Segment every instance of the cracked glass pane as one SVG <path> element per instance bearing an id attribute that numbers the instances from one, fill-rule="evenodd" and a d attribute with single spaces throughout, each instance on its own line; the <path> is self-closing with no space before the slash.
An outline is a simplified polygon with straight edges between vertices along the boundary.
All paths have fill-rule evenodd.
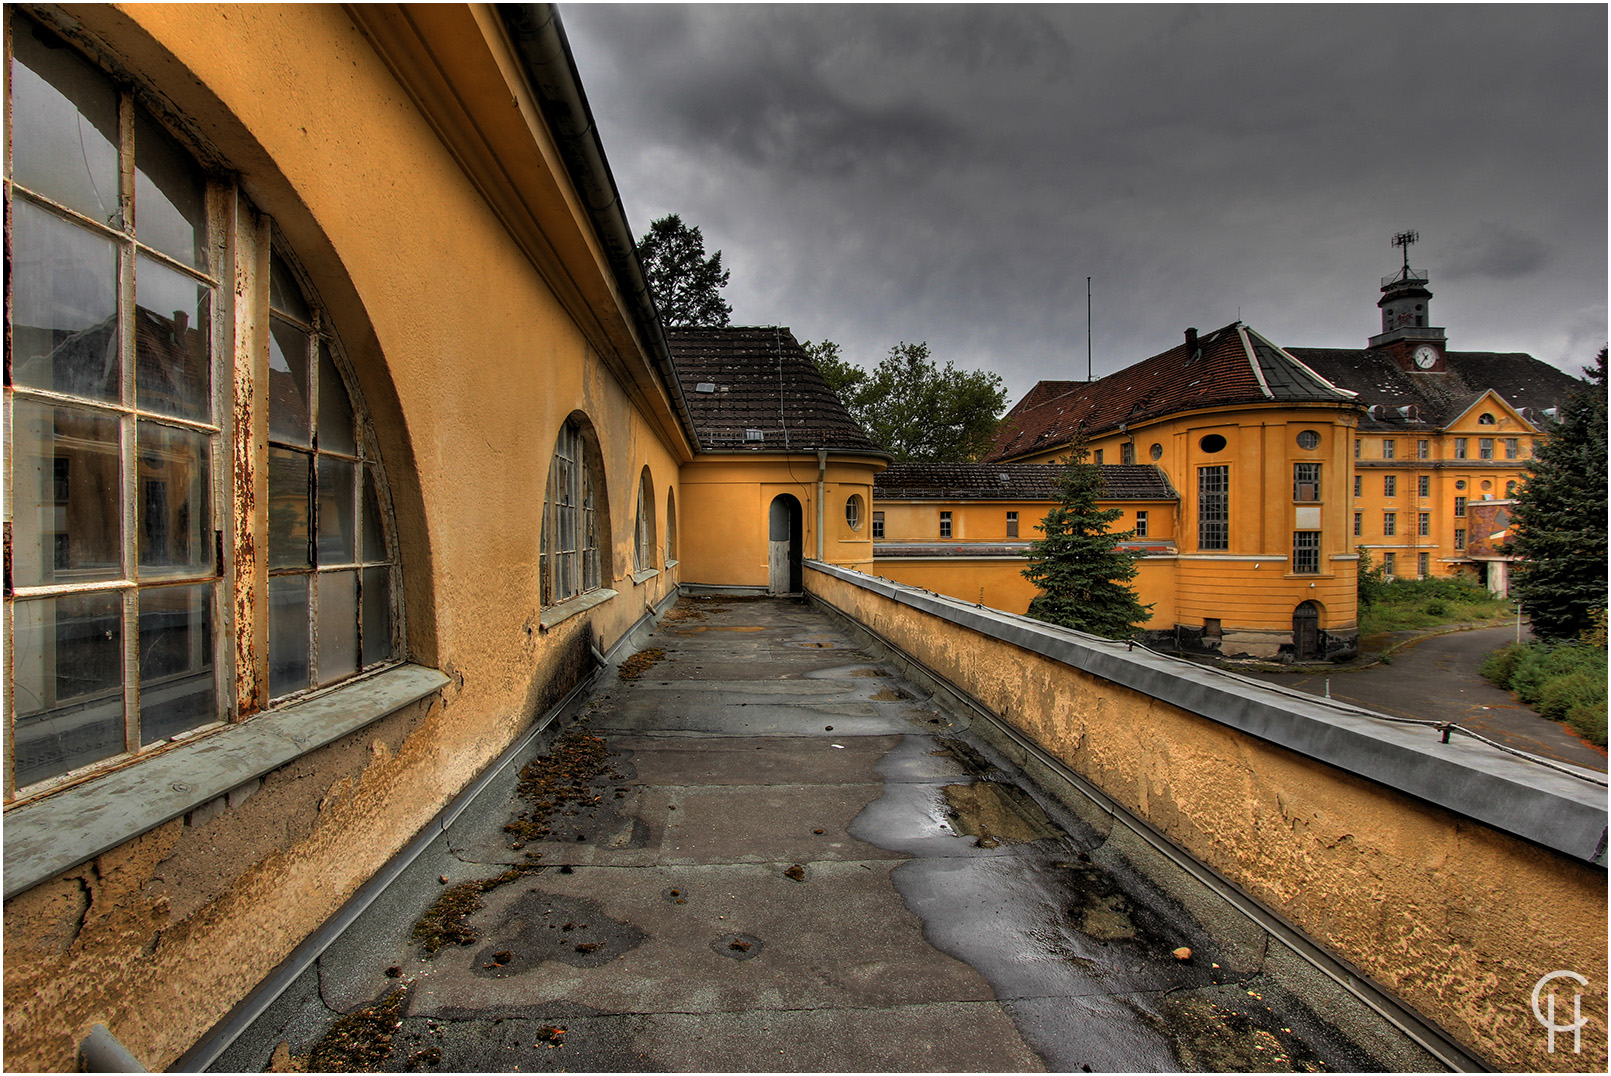
<path id="1" fill-rule="evenodd" d="M 136 400 L 141 409 L 203 422 L 211 419 L 210 337 L 211 288 L 142 254 L 137 261 L 135 329 L 136 355 Z"/>
<path id="2" fill-rule="evenodd" d="M 15 602 L 13 650 L 15 703 L 13 732 L 16 786 L 21 787 L 124 752 L 124 701 L 122 683 L 122 592 L 103 592 Z"/>
<path id="3" fill-rule="evenodd" d="M 111 240 L 82 226 L 69 223 L 19 197 L 11 204 L 12 374 L 14 384 L 111 402 L 119 400 L 121 382 L 117 312 L 117 248 Z"/>
<path id="4" fill-rule="evenodd" d="M 118 97 L 111 81 L 80 58 L 55 35 L 33 23 L 18 19 L 13 25 L 13 64 L 11 69 L 13 177 L 16 182 L 103 223 L 119 227 Z"/>

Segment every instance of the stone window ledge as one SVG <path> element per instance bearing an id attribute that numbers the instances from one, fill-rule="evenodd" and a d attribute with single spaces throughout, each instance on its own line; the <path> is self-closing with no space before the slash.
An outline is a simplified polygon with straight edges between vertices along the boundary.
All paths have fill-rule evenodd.
<path id="1" fill-rule="evenodd" d="M 546 631 L 571 618 L 607 602 L 617 596 L 617 591 L 607 588 L 601 588 L 572 598 L 543 610 L 540 616 L 540 628 Z"/>
<path id="2" fill-rule="evenodd" d="M 441 671 L 405 663 L 341 685 L 322 693 L 258 715 L 46 797 L 4 813 L 4 898 L 9 898 L 159 826 L 203 806 L 297 758 L 333 742 L 441 689 L 449 680 Z"/>
<path id="3" fill-rule="evenodd" d="M 660 575 L 660 569 L 650 568 L 639 571 L 635 571 L 632 575 L 632 579 L 635 586 L 640 585 Z"/>

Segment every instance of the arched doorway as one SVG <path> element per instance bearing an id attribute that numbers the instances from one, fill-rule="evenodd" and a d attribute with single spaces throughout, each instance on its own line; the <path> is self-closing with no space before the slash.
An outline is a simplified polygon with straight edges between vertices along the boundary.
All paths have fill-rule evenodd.
<path id="1" fill-rule="evenodd" d="M 1301 661 L 1314 659 L 1320 657 L 1319 622 L 1319 608 L 1314 601 L 1305 601 L 1295 609 L 1293 616 L 1294 659 Z"/>
<path id="2" fill-rule="evenodd" d="M 802 587 L 801 559 L 802 513 L 799 501 L 791 495 L 782 494 L 775 497 L 770 504 L 768 554 L 769 576 L 768 592 L 773 595 L 799 594 Z"/>

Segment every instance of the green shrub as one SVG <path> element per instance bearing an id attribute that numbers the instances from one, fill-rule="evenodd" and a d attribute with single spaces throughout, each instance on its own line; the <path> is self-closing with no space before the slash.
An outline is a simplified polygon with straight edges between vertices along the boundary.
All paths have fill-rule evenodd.
<path id="1" fill-rule="evenodd" d="M 1521 701 L 1535 707 L 1546 718 L 1568 724 L 1592 742 L 1605 746 L 1607 741 L 1607 656 L 1604 649 L 1575 642 L 1562 644 L 1531 643 L 1519 646 L 1512 644 L 1489 655 L 1482 668 L 1482 674 L 1497 683 L 1510 688 Z"/>
<path id="2" fill-rule="evenodd" d="M 1514 670 L 1525 648 L 1519 644 L 1512 643 L 1490 653 L 1484 660 L 1480 669 L 1480 674 L 1500 687 L 1509 688 Z"/>

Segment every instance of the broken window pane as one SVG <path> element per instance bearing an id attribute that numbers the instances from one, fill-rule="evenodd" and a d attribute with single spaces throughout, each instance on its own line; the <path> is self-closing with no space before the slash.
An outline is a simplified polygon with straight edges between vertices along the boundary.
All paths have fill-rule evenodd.
<path id="1" fill-rule="evenodd" d="M 353 563 L 355 555 L 355 507 L 354 488 L 356 465 L 352 462 L 320 455 L 318 461 L 319 504 L 318 539 L 318 564 L 325 565 Z"/>
<path id="2" fill-rule="evenodd" d="M 212 584 L 193 586 L 146 588 L 139 592 L 139 700 L 141 745 L 154 743 L 218 720 L 213 667 L 212 606 Z"/>
<path id="3" fill-rule="evenodd" d="M 319 684 L 324 685 L 354 674 L 358 669 L 357 571 L 320 573 L 318 577 L 318 630 L 317 643 Z"/>
<path id="4" fill-rule="evenodd" d="M 12 200 L 11 309 L 13 340 L 12 371 L 14 384 L 66 393 L 95 400 L 117 401 L 121 385 L 117 319 L 117 251 L 114 242 L 88 229 L 64 221 L 19 197 Z"/>
<path id="5" fill-rule="evenodd" d="M 83 409 L 18 400 L 14 404 L 13 422 L 12 493 L 14 500 L 12 567 L 14 584 L 21 586 L 114 579 L 122 576 L 120 428 L 117 418 Z"/>
<path id="6" fill-rule="evenodd" d="M 21 787 L 123 752 L 125 745 L 122 679 L 122 595 L 118 591 L 16 602 L 14 606 L 14 739 L 15 785 Z"/>
<path id="7" fill-rule="evenodd" d="M 183 575 L 204 576 L 212 574 L 214 554 L 208 488 L 210 436 L 198 432 L 141 421 L 137 433 L 137 459 L 138 559 L 141 576 Z"/>
<path id="8" fill-rule="evenodd" d="M 269 579 L 269 635 L 270 695 L 276 697 L 307 688 L 309 683 L 308 638 L 308 575 L 281 576 Z"/>
<path id="9" fill-rule="evenodd" d="M 274 568 L 308 567 L 311 563 L 309 541 L 311 525 L 310 486 L 310 455 L 285 449 L 270 448 L 268 454 L 268 521 L 269 567 Z"/>
<path id="10" fill-rule="evenodd" d="M 362 577 L 362 663 L 366 666 L 392 658 L 390 578 L 390 567 L 373 567 L 364 569 Z"/>
<path id="11" fill-rule="evenodd" d="M 139 241 L 186 264 L 204 271 L 208 268 L 205 181 L 193 157 L 142 109 L 135 107 L 135 234 Z"/>
<path id="12" fill-rule="evenodd" d="M 14 62 L 11 68 L 13 176 L 16 182 L 103 223 L 119 226 L 118 98 L 110 81 L 64 45 L 54 34 L 20 18 L 13 25 Z"/>
<path id="13" fill-rule="evenodd" d="M 142 254 L 137 260 L 135 328 L 137 405 L 142 409 L 204 422 L 212 417 L 209 351 L 211 288 Z"/>
<path id="14" fill-rule="evenodd" d="M 353 409 L 344 382 L 331 358 L 326 344 L 321 343 L 319 350 L 319 430 L 319 450 L 357 456 Z"/>
<path id="15" fill-rule="evenodd" d="M 303 446 L 311 445 L 309 418 L 309 333 L 275 317 L 271 322 L 269 386 L 269 435 L 272 440 Z"/>

